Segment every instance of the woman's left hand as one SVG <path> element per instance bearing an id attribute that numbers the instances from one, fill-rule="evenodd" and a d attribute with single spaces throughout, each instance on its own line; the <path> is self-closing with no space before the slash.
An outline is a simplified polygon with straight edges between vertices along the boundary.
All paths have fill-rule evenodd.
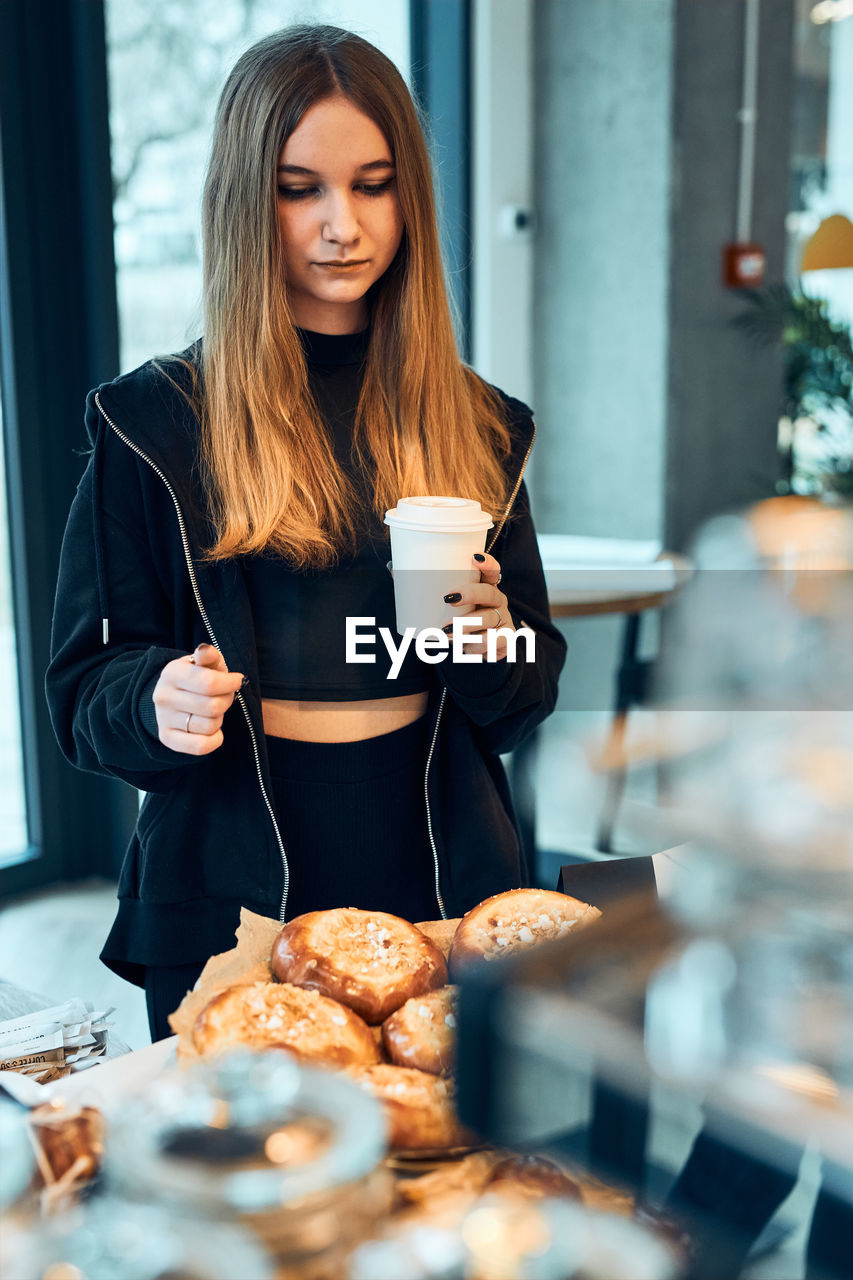
<path id="1" fill-rule="evenodd" d="M 507 597 L 499 588 L 501 576 L 500 565 L 494 557 L 485 553 L 473 556 L 473 567 L 480 571 L 480 580 L 446 597 L 444 601 L 453 608 L 454 616 L 467 616 L 476 615 L 482 618 L 483 627 L 466 629 L 464 635 L 464 653 L 487 655 L 487 633 L 491 630 L 512 632 L 516 630 L 510 614 Z M 497 634 L 495 656 L 497 660 L 504 658 L 507 652 L 507 641 L 505 635 Z M 443 628 L 450 634 L 451 623 Z"/>

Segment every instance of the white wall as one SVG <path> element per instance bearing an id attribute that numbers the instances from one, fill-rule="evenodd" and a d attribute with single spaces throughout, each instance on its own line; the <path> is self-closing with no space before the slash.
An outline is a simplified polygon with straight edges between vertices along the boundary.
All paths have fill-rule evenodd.
<path id="1" fill-rule="evenodd" d="M 534 0 L 474 0 L 472 89 L 473 107 L 473 289 L 472 293 L 473 363 L 478 372 L 502 389 L 536 407 L 532 368 L 532 284 L 534 236 L 531 230 L 514 230 L 513 210 L 533 209 L 533 76 L 532 33 Z"/>

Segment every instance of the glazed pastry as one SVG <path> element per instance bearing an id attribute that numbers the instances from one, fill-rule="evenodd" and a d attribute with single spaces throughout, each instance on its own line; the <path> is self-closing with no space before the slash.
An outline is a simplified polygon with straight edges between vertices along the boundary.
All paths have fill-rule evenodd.
<path id="1" fill-rule="evenodd" d="M 407 1150 L 442 1150 L 472 1145 L 478 1139 L 460 1124 L 454 1109 L 452 1087 L 449 1081 L 433 1074 L 388 1064 L 350 1069 L 357 1083 L 382 1101 L 389 1122 L 391 1148 Z"/>
<path id="2" fill-rule="evenodd" d="M 285 925 L 273 947 L 272 972 L 276 980 L 315 990 L 350 1007 L 369 1024 L 379 1024 L 409 999 L 442 986 L 447 982 L 447 967 L 440 949 L 412 924 L 394 915 L 351 908 L 340 908 L 303 914 Z"/>
<path id="3" fill-rule="evenodd" d="M 456 973 L 472 962 L 487 961 L 524 950 L 539 943 L 565 937 L 570 932 L 586 926 L 600 917 L 599 910 L 562 893 L 537 889 L 517 889 L 490 897 L 471 909 L 462 919 L 457 927 L 450 950 L 449 963 L 451 973 Z"/>
<path id="4" fill-rule="evenodd" d="M 317 992 L 288 984 L 270 982 L 232 986 L 215 995 L 198 1016 L 193 1031 L 193 1042 L 200 1055 L 210 1055 L 238 1046 L 254 1049 L 283 1048 L 304 1061 L 341 1067 L 379 1062 L 380 1054 L 374 1035 L 362 1019 L 350 1009 Z"/>
<path id="5" fill-rule="evenodd" d="M 382 1024 L 382 1041 L 386 1052 L 392 1063 L 440 1075 L 448 1075 L 453 1067 L 455 1047 L 455 998 L 458 990 L 450 985 L 429 993 L 411 998 Z"/>

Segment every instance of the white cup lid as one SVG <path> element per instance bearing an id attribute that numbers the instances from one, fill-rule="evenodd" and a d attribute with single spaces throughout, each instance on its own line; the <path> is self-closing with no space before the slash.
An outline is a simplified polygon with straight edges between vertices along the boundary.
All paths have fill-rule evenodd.
<path id="1" fill-rule="evenodd" d="M 386 511 L 385 524 L 396 527 L 429 532 L 468 532 L 485 530 L 494 526 L 491 515 L 483 511 L 478 501 L 448 496 L 415 496 L 399 499 L 396 508 Z"/>

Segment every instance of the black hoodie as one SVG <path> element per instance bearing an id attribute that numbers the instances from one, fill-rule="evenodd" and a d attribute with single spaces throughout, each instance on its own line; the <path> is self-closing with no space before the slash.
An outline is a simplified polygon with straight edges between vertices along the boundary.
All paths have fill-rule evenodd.
<path id="1" fill-rule="evenodd" d="M 187 399 L 153 361 L 89 393 L 85 421 L 93 451 L 73 502 L 62 548 L 46 689 L 52 722 L 63 753 L 77 768 L 115 776 L 148 793 L 119 876 L 119 912 L 101 957 L 116 972 L 141 986 L 146 966 L 192 964 L 231 946 L 241 907 L 285 920 L 288 864 L 271 800 L 252 615 L 239 561 L 204 561 L 202 549 L 213 541 L 197 464 L 197 422 Z M 550 621 L 546 589 L 522 474 L 535 436 L 530 410 L 504 396 L 511 420 L 510 500 L 486 547 L 501 564 L 502 582 L 514 621 L 536 632 L 536 662 L 438 663 L 427 712 L 430 746 L 424 781 L 427 824 L 435 863 L 437 914 L 453 917 L 490 895 L 528 882 L 508 789 L 498 754 L 514 749 L 553 710 L 566 643 Z M 176 753 L 159 742 L 152 693 L 164 666 L 205 641 L 217 646 L 230 669 L 246 673 L 246 683 L 225 718 L 223 746 L 203 758 Z M 189 390 L 189 375 L 181 364 L 169 363 L 170 376 Z"/>

